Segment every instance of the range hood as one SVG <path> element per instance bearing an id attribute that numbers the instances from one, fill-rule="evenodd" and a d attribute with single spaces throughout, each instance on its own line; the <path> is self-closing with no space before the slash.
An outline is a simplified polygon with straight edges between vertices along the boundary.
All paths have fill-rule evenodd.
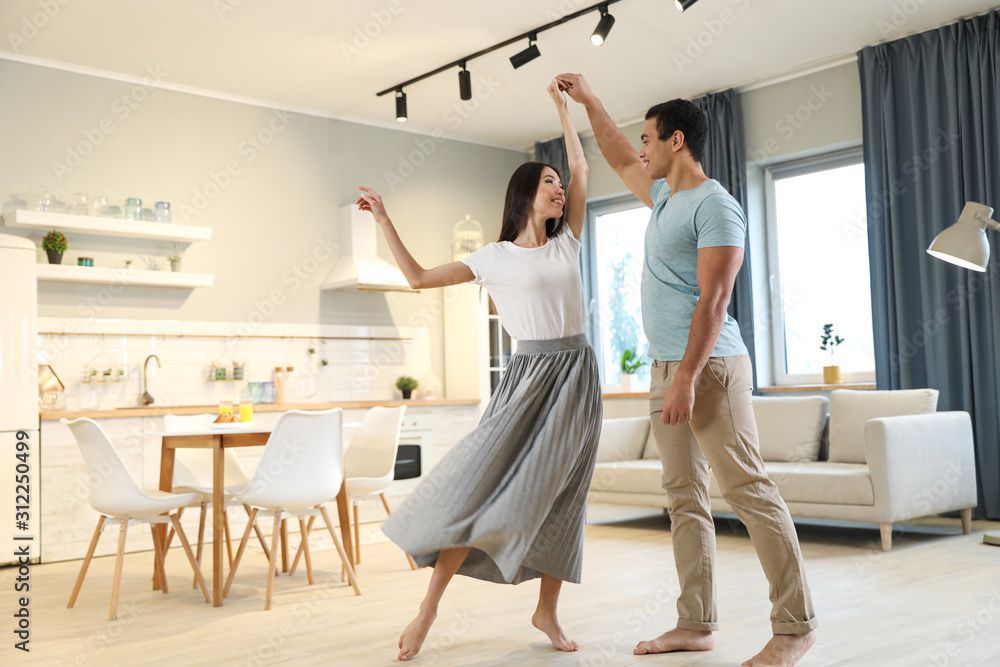
<path id="1" fill-rule="evenodd" d="M 378 226 L 369 212 L 361 211 L 355 204 L 340 207 L 339 220 L 339 245 L 341 254 L 321 289 L 326 290 L 355 291 L 359 290 L 415 292 L 409 286 L 402 272 L 393 264 L 378 257 L 376 250 L 376 236 L 378 232 Z"/>

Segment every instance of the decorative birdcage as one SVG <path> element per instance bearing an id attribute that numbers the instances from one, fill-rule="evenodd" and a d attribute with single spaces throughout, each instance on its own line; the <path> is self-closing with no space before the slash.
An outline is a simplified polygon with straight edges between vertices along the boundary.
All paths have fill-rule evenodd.
<path id="1" fill-rule="evenodd" d="M 480 249 L 483 245 L 483 233 L 481 225 L 476 221 L 471 219 L 467 214 L 465 220 L 458 222 L 455 226 L 453 232 L 453 261 L 458 261 L 470 255 Z"/>

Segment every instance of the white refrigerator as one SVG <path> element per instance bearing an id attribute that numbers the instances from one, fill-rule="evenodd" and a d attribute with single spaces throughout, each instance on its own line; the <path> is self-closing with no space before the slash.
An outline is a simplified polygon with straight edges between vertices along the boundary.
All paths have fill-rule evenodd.
<path id="1" fill-rule="evenodd" d="M 40 462 L 37 345 L 37 323 L 36 248 L 33 242 L 22 237 L 0 234 L 0 565 L 23 562 L 26 555 L 29 561 L 37 561 L 40 554 L 39 471 Z"/>

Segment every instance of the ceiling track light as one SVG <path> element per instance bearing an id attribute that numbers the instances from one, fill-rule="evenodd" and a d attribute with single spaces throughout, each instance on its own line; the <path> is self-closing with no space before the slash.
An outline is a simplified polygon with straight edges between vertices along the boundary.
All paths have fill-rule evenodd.
<path id="1" fill-rule="evenodd" d="M 462 68 L 458 74 L 460 95 L 460 99 L 464 101 L 468 101 L 472 99 L 472 90 L 471 73 L 466 68 L 466 64 L 463 62 L 461 66 Z"/>
<path id="2" fill-rule="evenodd" d="M 540 52 L 536 44 L 537 34 L 532 34 L 529 38 L 529 46 L 525 49 L 510 57 L 510 62 L 514 69 L 517 69 L 540 56 Z"/>
<path id="3" fill-rule="evenodd" d="M 406 95 L 402 88 L 396 89 L 396 120 L 399 122 L 405 122 L 407 119 L 407 108 Z"/>
<path id="4" fill-rule="evenodd" d="M 697 2 L 697 0 L 674 0 L 674 4 L 678 11 L 683 12 L 689 8 Z"/>
<path id="5" fill-rule="evenodd" d="M 460 97 L 464 102 L 472 99 L 471 75 L 467 68 L 467 62 L 522 41 L 528 38 L 530 45 L 510 58 L 512 66 L 516 69 L 537 58 L 541 55 L 536 43 L 538 34 L 590 13 L 600 11 L 601 18 L 591 37 L 592 44 L 600 45 L 604 42 L 615 21 L 608 11 L 608 6 L 622 0 L 603 0 L 603 1 L 567 14 L 549 23 L 491 46 L 408 80 L 394 85 L 376 94 L 380 97 L 392 93 L 396 95 L 396 120 L 402 122 L 407 120 L 405 87 L 456 67 L 461 68 L 458 74 Z M 677 0 L 676 4 L 681 10 L 694 4 L 694 0 Z"/>
<path id="6" fill-rule="evenodd" d="M 615 19 L 608 11 L 606 4 L 599 7 L 601 17 L 594 31 L 591 36 L 591 43 L 595 46 L 599 46 L 603 45 L 611 29 L 615 22 Z"/>

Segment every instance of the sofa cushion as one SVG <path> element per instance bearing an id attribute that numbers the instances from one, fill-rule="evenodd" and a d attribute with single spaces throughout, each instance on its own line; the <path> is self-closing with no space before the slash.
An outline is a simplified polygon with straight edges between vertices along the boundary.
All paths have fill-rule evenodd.
<path id="1" fill-rule="evenodd" d="M 913 390 L 867 391 L 835 390 L 830 395 L 830 427 L 829 460 L 833 462 L 856 463 L 867 463 L 864 437 L 865 423 L 871 419 L 897 416 L 934 413 L 936 409 L 939 392 L 934 389 L 915 389 Z"/>
<path id="2" fill-rule="evenodd" d="M 854 505 L 870 506 L 874 505 L 874 497 L 871 476 L 867 465 L 861 464 L 801 461 L 803 462 L 765 462 L 765 469 L 769 477 L 777 484 L 781 497 L 787 502 Z M 721 490 L 713 473 L 710 484 L 710 497 L 722 497 Z"/>
<path id="3" fill-rule="evenodd" d="M 790 397 L 765 397 L 753 396 L 753 406 L 759 439 L 761 456 L 766 461 L 815 461 L 819 459 L 821 440 L 827 415 L 828 401 L 824 396 Z"/>
<path id="4" fill-rule="evenodd" d="M 660 460 L 659 454 L 652 428 L 650 426 L 648 437 L 643 452 L 642 458 L 645 460 Z"/>
<path id="5" fill-rule="evenodd" d="M 599 463 L 630 460 L 636 460 L 640 458 L 647 439 L 649 428 L 649 420 L 646 416 L 636 418 L 621 418 L 604 420 L 598 446 L 597 459 Z"/>
<path id="6" fill-rule="evenodd" d="M 592 491 L 656 494 L 663 494 L 662 481 L 663 472 L 660 460 L 641 460 L 621 462 L 597 463 L 590 487 Z"/>

